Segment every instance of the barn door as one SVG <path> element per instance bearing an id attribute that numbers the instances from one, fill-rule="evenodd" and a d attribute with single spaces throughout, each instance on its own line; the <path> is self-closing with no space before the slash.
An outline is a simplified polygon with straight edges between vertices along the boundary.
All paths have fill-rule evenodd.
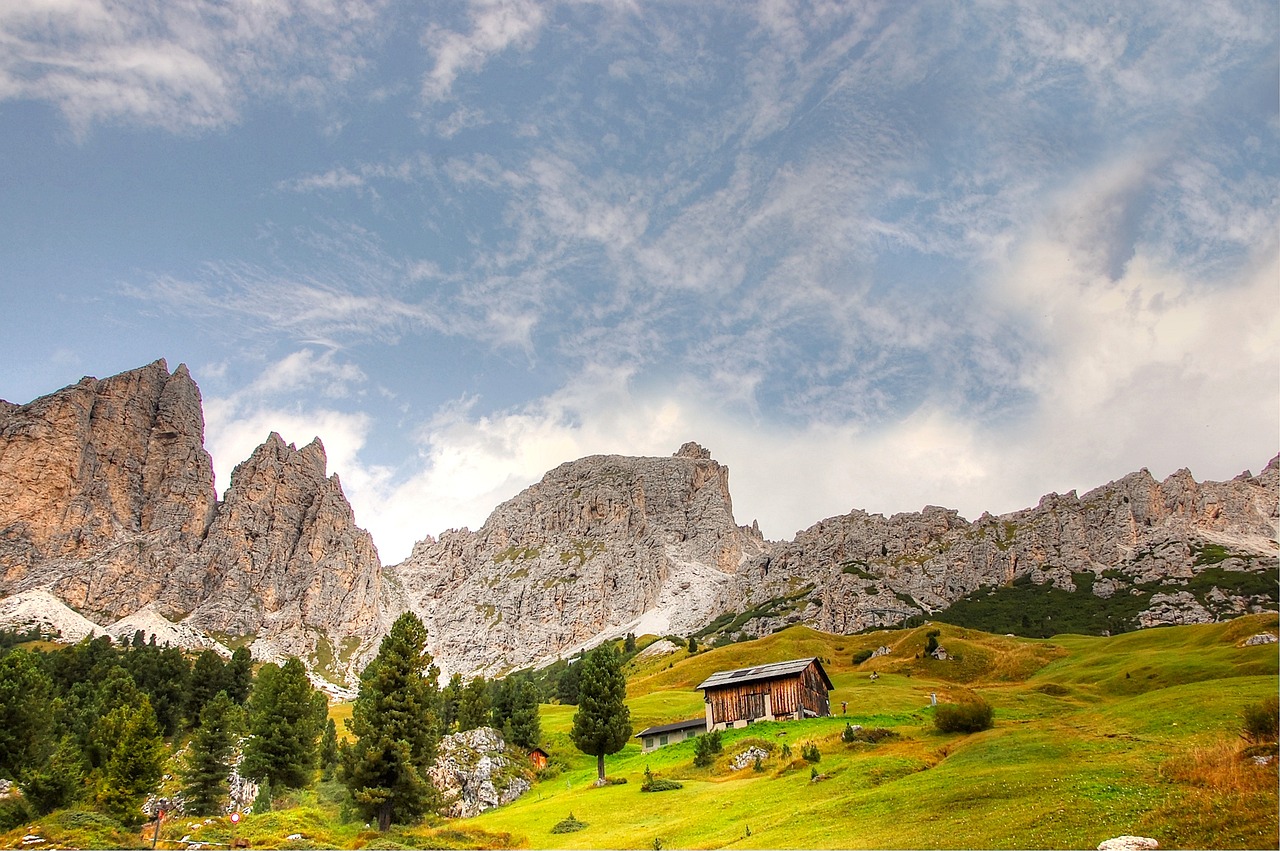
<path id="1" fill-rule="evenodd" d="M 753 719 L 763 717 L 765 713 L 764 704 L 764 693 L 748 693 L 742 695 L 740 699 L 740 713 L 739 717 L 745 719 Z"/>

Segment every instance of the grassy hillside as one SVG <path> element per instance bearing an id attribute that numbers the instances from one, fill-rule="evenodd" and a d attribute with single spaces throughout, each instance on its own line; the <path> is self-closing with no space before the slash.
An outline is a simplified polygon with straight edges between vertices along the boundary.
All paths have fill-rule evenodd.
<path id="1" fill-rule="evenodd" d="M 604 848 L 704 847 L 959 848 L 1093 847 L 1106 838 L 1128 833 L 1156 837 L 1163 847 L 1278 847 L 1276 762 L 1264 768 L 1237 760 L 1243 708 L 1277 692 L 1277 646 L 1240 647 L 1247 636 L 1278 629 L 1275 614 L 1218 624 L 1150 630 L 1111 638 L 1059 636 L 1049 640 L 1015 639 L 942 625 L 856 636 L 829 636 L 803 627 L 694 655 L 682 652 L 634 670 L 628 690 L 634 728 L 700 715 L 703 701 L 692 687 L 713 671 L 802 656 L 820 656 L 836 684 L 832 705 L 848 702 L 848 716 L 754 726 L 725 734 L 725 754 L 710 768 L 694 768 L 691 741 L 643 755 L 635 743 L 607 761 L 610 775 L 628 783 L 594 789 L 593 760 L 575 752 L 568 739 L 573 707 L 545 707 L 544 726 L 548 748 L 568 769 L 513 804 L 456 826 L 506 834 L 527 847 Z M 995 707 L 995 728 L 973 735 L 941 735 L 932 726 L 931 692 L 944 702 L 977 693 Z M 841 742 L 845 722 L 892 729 L 898 737 L 873 745 Z M 760 768 L 729 769 L 729 759 L 753 743 L 771 752 Z M 647 794 L 640 791 L 646 766 L 658 777 L 680 781 L 683 789 Z M 958 661 L 921 659 L 929 628 Z M 551 828 L 571 813 L 588 827 L 578 832 L 553 835 Z M 855 652 L 889 646 L 891 655 L 853 665 Z M 799 758 L 802 743 L 817 743 L 823 758 L 814 766 Z"/>
<path id="2" fill-rule="evenodd" d="M 819 656 L 836 686 L 830 698 L 837 717 L 758 725 L 724 734 L 725 751 L 711 767 L 694 767 L 694 742 L 683 742 L 644 756 L 635 742 L 607 761 L 608 774 L 627 783 L 596 789 L 594 759 L 577 752 L 568 738 L 575 706 L 542 706 L 543 743 L 554 766 L 521 800 L 468 821 L 433 820 L 380 835 L 350 814 L 341 785 L 333 781 L 277 801 L 276 812 L 248 816 L 234 829 L 225 818 L 196 823 L 181 818 L 165 826 L 160 845 L 176 849 L 182 836 L 224 847 L 236 835 L 261 848 L 1088 848 L 1116 835 L 1154 836 L 1164 848 L 1280 848 L 1276 761 L 1261 767 L 1241 757 L 1242 710 L 1276 693 L 1280 685 L 1279 645 L 1242 646 L 1248 636 L 1280 629 L 1275 613 L 1217 624 L 1156 629 L 1107 638 L 1061 635 L 1048 639 L 1021 639 L 941 624 L 852 636 L 827 635 L 804 627 L 699 653 L 633 659 L 627 666 L 633 729 L 702 715 L 702 696 L 692 687 L 715 671 L 798 657 Z M 150 833 L 130 835 L 95 813 L 64 811 L 0 836 L 0 847 L 20 847 L 28 830 L 47 840 L 46 847 L 137 847 L 150 844 Z M 995 707 L 995 728 L 972 735 L 939 734 L 932 723 L 931 695 L 943 703 L 979 696 Z M 874 744 L 841 741 L 846 722 L 895 734 Z M 731 769 L 731 758 L 753 745 L 769 753 L 759 766 Z M 645 769 L 684 788 L 657 793 L 641 792 Z M 932 630 L 953 659 L 942 661 L 922 656 Z M 573 834 L 550 831 L 570 813 L 587 827 Z M 800 757 L 803 745 L 816 744 L 822 759 L 813 765 Z M 881 646 L 890 654 L 853 663 Z M 350 705 L 331 709 L 339 721 L 350 714 Z"/>

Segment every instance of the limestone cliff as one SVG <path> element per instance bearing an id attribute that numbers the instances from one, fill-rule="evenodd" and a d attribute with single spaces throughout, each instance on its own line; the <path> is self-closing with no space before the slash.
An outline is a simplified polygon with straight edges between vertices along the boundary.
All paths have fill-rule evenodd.
<path id="1" fill-rule="evenodd" d="M 737 570 L 766 547 L 758 531 L 740 528 L 734 521 L 726 467 L 713 460 L 704 448 L 689 442 L 670 458 L 592 456 L 558 466 L 539 482 L 497 508 L 478 531 L 458 530 L 419 542 L 409 559 L 394 568 L 406 591 L 408 603 L 426 622 L 437 659 L 446 670 L 499 672 L 565 654 L 605 637 L 626 632 L 685 633 L 703 625 L 723 606 Z"/>
<path id="2" fill-rule="evenodd" d="M 97 619 L 116 619 L 161 596 L 170 579 L 199 548 L 215 512 L 212 463 L 203 446 L 203 419 L 199 391 L 184 365 L 170 375 L 163 359 L 145 367 L 103 380 L 90 378 L 26 405 L 0 405 L 0 596 L 35 588 L 45 588 L 79 611 Z"/>
<path id="3" fill-rule="evenodd" d="M 90 378 L 25 405 L 0 404 L 0 598 L 42 590 L 103 626 L 147 609 L 223 639 L 250 639 L 259 659 L 298 654 L 335 680 L 352 680 L 358 664 L 370 655 L 399 604 L 392 600 L 371 537 L 357 526 L 336 476 L 327 476 L 324 449 L 318 440 L 298 451 L 274 434 L 234 471 L 224 502 L 216 502 L 211 460 L 203 445 L 204 424 L 199 390 L 184 365 L 170 374 L 163 359 L 105 380 Z"/>
<path id="4" fill-rule="evenodd" d="M 1049 494 L 1034 507 L 997 517 L 985 514 L 972 524 L 951 510 L 936 507 L 887 517 L 857 511 L 824 520 L 761 555 L 740 573 L 738 610 L 758 609 L 762 616 L 744 625 L 746 634 L 759 634 L 790 622 L 804 622 L 828 631 L 845 632 L 896 624 L 913 615 L 935 614 L 974 592 L 1026 581 L 1103 597 L 1148 592 L 1153 607 L 1138 615 L 1138 626 L 1209 620 L 1276 606 L 1277 594 L 1248 595 L 1210 592 L 1203 600 L 1177 589 L 1207 568 L 1240 572 L 1275 572 L 1280 482 L 1279 457 L 1257 476 L 1246 473 L 1231 481 L 1197 483 L 1185 469 L 1158 483 L 1145 469 L 1086 493 Z M 1163 586 L 1172 593 L 1150 595 L 1153 586 Z"/>

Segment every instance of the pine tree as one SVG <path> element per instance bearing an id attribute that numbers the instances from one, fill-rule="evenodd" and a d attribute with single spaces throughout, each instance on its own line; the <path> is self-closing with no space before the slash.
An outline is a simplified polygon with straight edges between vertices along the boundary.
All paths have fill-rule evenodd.
<path id="1" fill-rule="evenodd" d="M 698 646 L 696 637 L 691 635 L 688 640 L 687 648 L 690 655 L 696 654 L 698 650 Z"/>
<path id="2" fill-rule="evenodd" d="M 393 822 L 413 819 L 434 807 L 438 796 L 426 773 L 435 758 L 440 736 L 440 697 L 436 682 L 439 673 L 426 649 L 427 633 L 420 620 L 410 612 L 400 616 L 381 643 L 377 656 L 362 673 L 360 688 L 348 726 L 358 740 L 342 748 L 342 778 L 365 817 L 376 818 L 380 830 L 387 830 Z"/>
<path id="3" fill-rule="evenodd" d="M 26 651 L 11 651 L 0 660 L 0 777 L 14 778 L 41 762 L 53 745 L 51 715 L 47 708 L 53 685 L 35 655 Z"/>
<path id="4" fill-rule="evenodd" d="M 148 697 L 142 696 L 138 705 L 117 707 L 102 719 L 99 738 L 107 747 L 106 757 L 96 783 L 94 799 L 99 809 L 127 826 L 135 826 L 143 820 L 141 805 L 148 794 L 152 792 L 161 778 L 166 751 L 160 728 Z"/>
<path id="5" fill-rule="evenodd" d="M 556 696 L 562 705 L 574 705 L 578 704 L 581 670 L 581 664 L 584 657 L 581 653 L 577 659 L 571 659 L 559 677 L 556 686 Z"/>
<path id="6" fill-rule="evenodd" d="M 45 814 L 70 804 L 78 798 L 83 788 L 85 770 L 80 743 L 70 735 L 64 735 L 58 742 L 49 757 L 22 774 L 20 786 L 24 796 L 32 805 L 38 814 Z"/>
<path id="7" fill-rule="evenodd" d="M 224 687 L 232 701 L 242 706 L 246 703 L 251 689 L 253 676 L 252 665 L 252 657 L 249 650 L 244 647 L 238 647 L 233 652 L 230 660 L 226 664 L 224 671 Z"/>
<path id="8" fill-rule="evenodd" d="M 457 720 L 458 708 L 465 688 L 461 673 L 454 673 L 450 678 L 447 684 L 441 692 L 441 730 L 444 735 L 453 730 Z"/>
<path id="9" fill-rule="evenodd" d="M 625 704 L 626 682 L 621 670 L 620 660 L 614 645 L 610 641 L 595 648 L 579 664 L 581 668 L 578 709 L 574 716 L 571 736 L 576 747 L 583 752 L 597 757 L 598 786 L 605 783 L 604 757 L 622 749 L 629 739 L 632 731 L 629 709 Z"/>
<path id="10" fill-rule="evenodd" d="M 457 724 L 459 732 L 490 725 L 492 712 L 489 685 L 482 675 L 469 681 L 463 691 L 457 709 Z"/>
<path id="11" fill-rule="evenodd" d="M 338 762 L 338 744 L 335 721 L 331 718 L 327 718 L 321 740 L 319 758 L 323 781 L 331 780 Z"/>
<path id="12" fill-rule="evenodd" d="M 269 779 L 263 779 L 258 786 L 258 789 L 252 805 L 252 813 L 257 814 L 266 813 L 272 811 L 272 791 Z"/>
<path id="13" fill-rule="evenodd" d="M 296 658 L 291 658 L 282 666 L 264 665 L 260 671 L 249 701 L 249 738 L 246 743 L 242 774 L 257 780 L 268 778 L 274 788 L 302 788 L 310 784 L 318 757 L 317 744 L 326 713 L 325 697 L 312 689 L 303 664 Z"/>
<path id="14" fill-rule="evenodd" d="M 623 650 L 624 654 L 634 654 L 637 650 L 636 636 L 632 632 L 625 635 Z"/>
<path id="15" fill-rule="evenodd" d="M 225 693 L 227 687 L 225 665 L 217 653 L 210 649 L 205 649 L 197 658 L 193 666 L 190 684 L 187 690 L 184 710 L 191 727 L 199 726 L 202 711 L 207 703 L 218 693 Z"/>
<path id="16" fill-rule="evenodd" d="M 228 781 L 235 742 L 236 708 L 224 690 L 220 691 L 205 704 L 199 718 L 199 726 L 192 738 L 183 777 L 185 784 L 183 791 L 186 811 L 194 815 L 216 815 L 228 793 Z"/>
<path id="17" fill-rule="evenodd" d="M 541 739 L 538 690 L 533 682 L 525 678 L 518 678 L 514 687 L 514 696 L 510 703 L 510 713 L 505 720 L 504 731 L 508 726 L 507 740 L 528 750 L 538 746 Z"/>

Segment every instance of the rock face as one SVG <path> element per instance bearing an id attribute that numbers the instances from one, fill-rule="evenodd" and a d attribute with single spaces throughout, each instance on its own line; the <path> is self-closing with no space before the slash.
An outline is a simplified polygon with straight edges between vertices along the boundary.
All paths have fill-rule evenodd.
<path id="1" fill-rule="evenodd" d="M 184 365 L 170 375 L 163 359 L 148 366 L 100 381 L 90 378 L 24 406 L 0 405 L 0 595 L 36 588 L 46 589 L 78 611 L 97 620 L 118 618 L 163 595 L 168 580 L 198 549 L 215 511 L 212 464 L 203 447 L 203 419 L 199 391 Z"/>
<path id="2" fill-rule="evenodd" d="M 437 759 L 429 771 L 430 780 L 443 796 L 442 815 L 459 818 L 471 818 L 489 809 L 514 801 L 531 787 L 527 769 L 518 755 L 509 752 L 501 735 L 494 728 L 482 727 L 445 736 L 440 743 Z"/>
<path id="3" fill-rule="evenodd" d="M 298 451 L 274 434 L 235 470 L 224 502 L 216 502 L 211 460 L 204 448 L 200 392 L 184 365 L 170 374 L 163 359 L 144 367 L 103 380 L 90 378 L 26 405 L 0 404 L 0 596 L 30 599 L 31 592 L 44 592 L 100 624 L 141 616 L 181 621 L 186 634 L 252 638 L 255 656 L 264 660 L 297 654 L 334 679 L 352 679 L 359 663 L 371 653 L 398 606 L 391 597 L 370 535 L 357 528 L 336 476 L 326 477 L 326 457 L 318 440 Z"/>
<path id="4" fill-rule="evenodd" d="M 1279 457 L 1259 475 L 1244 474 L 1229 482 L 1197 483 L 1185 469 L 1158 483 L 1145 469 L 1084 494 L 1046 495 L 1037 506 L 998 517 L 985 514 L 972 524 L 952 510 L 937 507 L 886 517 L 858 511 L 824 520 L 758 557 L 739 574 L 743 608 L 773 605 L 746 628 L 748 634 L 761 634 L 790 622 L 804 622 L 834 633 L 895 624 L 912 615 L 938 613 L 967 594 L 1023 580 L 1077 592 L 1077 581 L 1087 581 L 1088 592 L 1103 598 L 1154 583 L 1183 585 L 1207 568 L 1240 572 L 1273 571 L 1277 558 Z M 1259 597 L 1210 593 L 1202 598 L 1176 590 L 1151 596 L 1151 607 L 1139 616 L 1140 626 L 1208 621 L 1276 606 L 1276 592 Z"/>
<path id="5" fill-rule="evenodd" d="M 421 541 L 407 560 L 394 568 L 406 590 L 408 604 L 427 624 L 436 659 L 446 671 L 498 673 L 559 655 L 624 632 L 684 633 L 702 626 L 724 606 L 738 569 L 767 546 L 757 531 L 735 525 L 726 469 L 703 448 L 690 442 L 671 458 L 593 456 L 556 467 L 539 482 L 497 508 L 477 533 L 464 529 Z"/>

